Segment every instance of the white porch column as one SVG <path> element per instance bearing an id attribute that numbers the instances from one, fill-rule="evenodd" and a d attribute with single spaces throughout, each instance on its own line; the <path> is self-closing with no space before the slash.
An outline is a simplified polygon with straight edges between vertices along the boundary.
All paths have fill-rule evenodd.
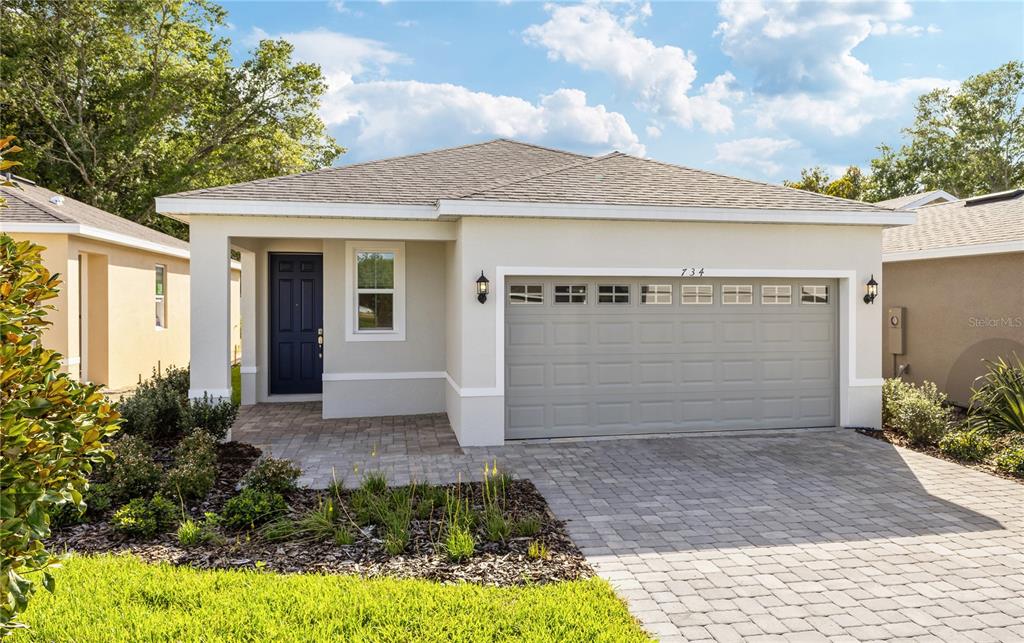
<path id="1" fill-rule="evenodd" d="M 231 361 L 230 270 L 230 249 L 228 237 L 216 222 L 195 216 L 190 224 L 190 398 L 202 398 L 205 393 L 214 398 L 231 399 L 230 365 Z"/>
<path id="2" fill-rule="evenodd" d="M 256 335 L 257 331 L 256 306 L 256 276 L 257 272 L 256 263 L 256 253 L 246 250 L 240 250 L 241 258 L 241 359 L 241 405 L 252 405 L 256 403 L 256 382 L 257 378 Z"/>

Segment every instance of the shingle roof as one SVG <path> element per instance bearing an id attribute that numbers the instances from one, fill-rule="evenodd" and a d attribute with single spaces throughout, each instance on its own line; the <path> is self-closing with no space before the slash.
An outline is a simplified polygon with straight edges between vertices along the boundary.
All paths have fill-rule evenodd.
<path id="1" fill-rule="evenodd" d="M 934 190 L 925 192 L 898 197 L 873 203 L 874 205 L 895 210 L 900 210 L 913 203 L 921 201 L 926 205 L 936 201 L 950 201 L 955 200 L 950 194 L 942 190 Z"/>
<path id="2" fill-rule="evenodd" d="M 7 208 L 0 208 L 0 223 L 71 224 L 84 225 L 179 249 L 188 250 L 189 243 L 76 200 L 59 194 L 26 181 L 18 181 L 20 188 L 0 187 L 2 194 L 7 200 Z M 60 204 L 50 202 L 53 197 L 58 197 L 62 200 Z"/>
<path id="3" fill-rule="evenodd" d="M 503 139 L 488 142 L 250 182 L 167 195 L 171 198 L 416 205 L 434 205 L 443 199 L 697 207 L 875 212 L 890 212 L 874 205 L 638 158 L 616 152 L 596 158 Z"/>
<path id="4" fill-rule="evenodd" d="M 915 224 L 886 229 L 883 234 L 883 253 L 905 252 L 1011 241 L 1024 241 L 1024 190 L 1004 199 L 984 201 L 972 204 L 970 199 L 925 206 L 917 209 L 917 220 Z"/>

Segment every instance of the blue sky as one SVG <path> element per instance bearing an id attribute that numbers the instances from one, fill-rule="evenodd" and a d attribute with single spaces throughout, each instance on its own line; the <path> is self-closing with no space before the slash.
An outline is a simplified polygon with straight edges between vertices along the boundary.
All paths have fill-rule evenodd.
<path id="1" fill-rule="evenodd" d="M 967 77 L 1024 56 L 1024 2 L 720 2 L 588 2 L 583 4 L 526 2 L 225 2 L 230 25 L 224 32 L 240 57 L 262 37 L 284 37 L 296 45 L 296 58 L 320 64 L 331 86 L 320 110 L 333 135 L 349 149 L 339 164 L 474 142 L 502 136 L 588 153 L 616 150 L 772 182 L 797 176 L 801 167 L 819 164 L 835 172 L 850 164 L 866 166 L 879 142 L 900 143 L 900 129 L 911 122 L 916 96 L 938 86 L 953 87 Z"/>

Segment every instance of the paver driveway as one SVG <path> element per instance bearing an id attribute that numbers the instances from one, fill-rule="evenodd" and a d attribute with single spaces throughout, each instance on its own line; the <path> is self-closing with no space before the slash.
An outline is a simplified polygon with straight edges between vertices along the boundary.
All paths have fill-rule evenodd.
<path id="1" fill-rule="evenodd" d="M 300 437 L 294 418 L 279 420 L 290 432 L 278 437 L 251 410 L 236 427 L 235 438 L 262 443 L 279 456 L 298 459 L 316 485 L 326 485 L 333 469 L 347 473 L 354 462 L 387 470 L 392 479 L 446 480 L 459 473 L 471 478 L 490 457 L 536 483 L 596 569 L 615 586 L 650 632 L 663 640 L 771 641 L 864 640 L 1024 641 L 1024 486 L 842 430 L 782 432 L 767 434 L 512 444 L 498 448 L 461 450 L 451 442 L 444 416 L 305 423 L 313 433 Z M 377 456 L 367 457 L 375 436 L 386 442 L 372 447 Z"/>

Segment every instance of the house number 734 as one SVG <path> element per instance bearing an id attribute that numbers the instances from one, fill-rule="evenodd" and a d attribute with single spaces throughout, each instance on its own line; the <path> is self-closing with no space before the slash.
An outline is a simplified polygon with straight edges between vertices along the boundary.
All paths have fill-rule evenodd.
<path id="1" fill-rule="evenodd" d="M 703 267 L 698 268 L 694 267 L 684 268 L 683 267 L 681 275 L 683 277 L 703 277 L 705 272 Z"/>

